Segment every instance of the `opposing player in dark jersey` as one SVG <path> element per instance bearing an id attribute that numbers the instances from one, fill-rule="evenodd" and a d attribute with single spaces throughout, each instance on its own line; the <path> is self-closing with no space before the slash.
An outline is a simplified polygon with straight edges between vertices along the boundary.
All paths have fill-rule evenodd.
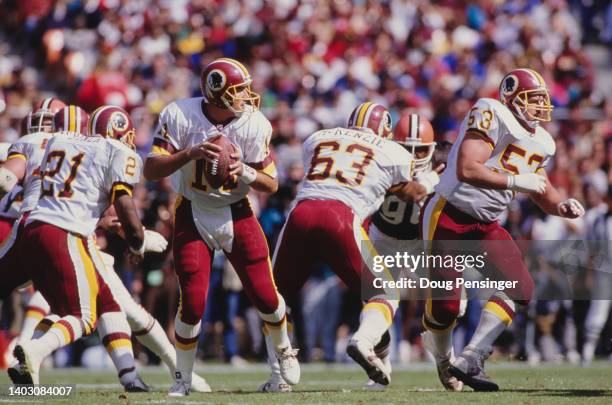
<path id="1" fill-rule="evenodd" d="M 428 195 L 432 193 L 434 187 L 439 181 L 438 173 L 443 170 L 450 143 L 445 141 L 437 142 L 432 126 L 428 119 L 418 114 L 406 114 L 401 117 L 394 130 L 393 140 L 408 149 L 414 158 L 414 178 L 427 188 Z M 379 253 L 392 254 L 396 252 L 410 250 L 411 246 L 410 242 L 419 239 L 419 219 L 422 203 L 401 200 L 391 193 L 387 193 L 384 202 L 372 216 L 368 231 L 368 235 L 375 245 Z M 387 333 L 376 348 L 375 352 L 390 371 L 389 348 L 390 339 Z M 369 380 L 366 385 L 366 389 L 382 389 L 386 387 Z M 456 379 L 448 375 L 456 384 Z M 438 159 L 434 159 L 435 154 Z"/>

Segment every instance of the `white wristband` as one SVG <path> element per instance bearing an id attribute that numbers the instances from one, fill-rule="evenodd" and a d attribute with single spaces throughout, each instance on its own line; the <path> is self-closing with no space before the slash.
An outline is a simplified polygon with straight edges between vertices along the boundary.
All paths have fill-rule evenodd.
<path id="1" fill-rule="evenodd" d="M 135 249 L 130 246 L 129 247 L 130 252 L 137 255 L 142 256 L 144 256 L 145 250 L 145 242 L 143 241 L 142 245 L 139 249 Z"/>
<path id="2" fill-rule="evenodd" d="M 507 186 L 506 188 L 510 190 L 511 189 L 513 188 L 515 184 L 515 180 L 514 175 L 508 175 L 507 178 Z"/>
<path id="3" fill-rule="evenodd" d="M 248 165 L 242 162 L 243 166 L 243 171 L 242 175 L 239 176 L 239 179 L 246 184 L 250 184 L 254 182 L 257 176 L 257 171 Z"/>
<path id="4" fill-rule="evenodd" d="M 137 249 L 135 249 L 130 246 L 129 247 L 130 252 L 137 255 L 142 256 L 144 256 L 146 244 L 146 231 L 144 225 L 143 227 L 143 239 L 141 247 Z"/>

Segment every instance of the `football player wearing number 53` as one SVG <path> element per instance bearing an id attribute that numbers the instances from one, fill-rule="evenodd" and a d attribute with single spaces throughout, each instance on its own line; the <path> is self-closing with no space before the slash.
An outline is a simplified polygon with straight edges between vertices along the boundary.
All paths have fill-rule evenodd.
<path id="1" fill-rule="evenodd" d="M 487 252 L 487 260 L 500 279 L 519 281 L 514 289 L 493 292 L 484 308 L 479 324 L 469 344 L 456 359 L 451 360 L 450 373 L 475 390 L 495 391 L 499 386 L 484 373 L 484 362 L 491 352 L 493 342 L 512 321 L 517 305 L 526 305 L 532 297 L 534 285 L 519 249 L 497 219 L 518 192 L 526 193 L 547 214 L 576 219 L 584 214 L 584 209 L 576 199 L 563 200 L 560 193 L 550 184 L 544 169 L 555 153 L 554 139 L 539 123 L 551 121 L 552 108 L 548 89 L 541 75 L 532 69 L 523 68 L 513 70 L 502 79 L 499 90 L 500 101 L 487 98 L 479 99 L 462 123 L 459 136 L 450 153 L 448 166 L 435 190 L 435 194 L 424 207 L 422 230 L 424 240 L 478 240 L 479 249 Z M 427 303 L 423 323 L 431 333 L 434 341 L 432 348 L 436 357 L 450 356 L 451 350 L 451 335 L 459 309 L 460 293 L 457 289 Z M 459 273 L 450 269 L 432 270 L 432 277 L 446 280 L 458 277 Z M 434 254 L 443 254 L 444 247 L 433 244 Z M 494 241 L 509 241 L 502 244 Z"/>
<path id="2" fill-rule="evenodd" d="M 274 284 L 266 239 L 246 197 L 251 188 L 261 192 L 274 193 L 278 186 L 275 166 L 269 152 L 269 144 L 272 132 L 271 124 L 258 109 L 259 96 L 251 91 L 251 76 L 245 67 L 235 59 L 221 58 L 210 62 L 202 72 L 201 83 L 202 97 L 178 100 L 166 106 L 160 115 L 158 132 L 144 168 L 144 176 L 152 181 L 172 174 L 172 182 L 179 196 L 176 206 L 173 251 L 175 268 L 180 288 L 180 302 L 175 321 L 175 335 L 177 358 L 175 381 L 169 392 L 169 396 L 184 396 L 189 394 L 200 329 L 200 322 L 205 308 L 214 249 L 221 249 L 235 268 L 248 296 L 259 312 L 273 341 L 274 350 L 284 379 L 290 384 L 298 383 L 300 373 L 295 350 L 291 346 L 286 330 L 285 301 L 278 293 Z M 206 180 L 206 160 L 214 164 L 223 149 L 208 140 L 221 134 L 225 136 L 242 152 L 232 156 L 236 161 L 231 164 L 229 180 L 220 188 L 213 188 Z"/>
<path id="3" fill-rule="evenodd" d="M 314 264 L 320 261 L 326 262 L 348 287 L 366 302 L 361 313 L 360 327 L 348 343 L 347 352 L 366 372 L 373 381 L 382 385 L 389 385 L 391 372 L 374 350 L 389 327 L 399 301 L 373 286 L 373 275 L 366 269 L 373 253 L 367 234 L 362 227 L 363 221 L 379 208 L 388 191 L 405 200 L 422 200 L 427 194 L 425 187 L 412 181 L 413 155 L 399 144 L 392 141 L 392 122 L 388 110 L 380 104 L 368 102 L 358 106 L 350 116 L 347 127 L 322 130 L 310 135 L 303 143 L 304 163 L 307 174 L 301 182 L 296 201 L 281 232 L 274 256 L 274 277 L 282 296 L 296 296 L 308 278 Z M 269 384 L 275 381 L 274 368 Z"/>

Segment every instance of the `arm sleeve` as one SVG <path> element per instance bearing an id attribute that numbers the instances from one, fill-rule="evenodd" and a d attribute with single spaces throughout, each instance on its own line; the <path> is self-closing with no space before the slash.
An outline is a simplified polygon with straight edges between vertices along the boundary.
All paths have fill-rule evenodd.
<path id="1" fill-rule="evenodd" d="M 20 142 L 18 141 L 10 146 L 8 150 L 7 156 L 7 160 L 14 158 L 20 158 L 24 160 L 27 160 L 27 154 L 26 150 L 27 144 L 24 142 Z"/>
<path id="2" fill-rule="evenodd" d="M 413 158 L 410 152 L 398 145 L 392 145 L 395 147 L 391 156 L 393 167 L 393 173 L 391 190 L 399 186 L 412 180 L 413 170 Z"/>
<path id="3" fill-rule="evenodd" d="M 499 131 L 499 120 L 493 107 L 483 100 L 479 100 L 471 109 L 467 119 L 467 123 L 466 132 L 469 131 L 476 133 L 493 149 L 497 143 Z"/>
<path id="4" fill-rule="evenodd" d="M 545 171 L 546 168 L 550 162 L 552 160 L 550 156 L 549 156 L 545 158 L 543 162 L 539 164 L 536 170 L 536 172 L 540 173 Z"/>
<path id="5" fill-rule="evenodd" d="M 158 125 L 155 131 L 152 148 L 148 156 L 155 155 L 170 155 L 182 149 L 183 126 L 181 124 L 181 119 L 182 115 L 178 107 L 174 102 L 164 108 L 160 114 Z"/>
<path id="6" fill-rule="evenodd" d="M 245 163 L 257 170 L 273 178 L 277 178 L 277 171 L 270 147 L 270 142 L 272 134 L 272 127 L 269 121 L 262 116 L 258 121 L 258 125 L 254 126 L 257 133 L 255 140 L 247 154 L 245 154 L 244 159 Z"/>
<path id="7" fill-rule="evenodd" d="M 124 193 L 131 196 L 135 185 L 139 182 L 142 169 L 142 161 L 136 153 L 126 148 L 117 148 L 113 152 L 109 169 L 109 174 L 107 180 L 107 185 L 110 192 L 110 203 L 112 204 L 118 196 Z"/>

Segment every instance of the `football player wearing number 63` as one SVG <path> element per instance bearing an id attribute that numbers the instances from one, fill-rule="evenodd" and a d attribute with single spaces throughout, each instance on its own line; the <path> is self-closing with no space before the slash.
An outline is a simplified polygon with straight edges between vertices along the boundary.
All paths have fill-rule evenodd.
<path id="1" fill-rule="evenodd" d="M 321 130 L 309 136 L 303 143 L 304 163 L 307 174 L 300 184 L 295 203 L 281 232 L 274 256 L 274 277 L 282 296 L 297 296 L 315 264 L 320 261 L 326 262 L 348 287 L 365 301 L 361 314 L 359 328 L 349 342 L 347 352 L 366 372 L 370 379 L 382 385 L 389 385 L 390 371 L 374 350 L 391 324 L 398 302 L 395 297 L 389 297 L 384 290 L 373 288 L 373 274 L 367 270 L 368 263 L 372 263 L 373 248 L 361 223 L 380 206 L 388 190 L 403 200 L 422 200 L 426 195 L 425 187 L 412 181 L 412 155 L 400 145 L 392 141 L 392 125 L 390 113 L 383 105 L 367 101 L 354 109 L 346 127 Z M 274 369 L 269 383 L 276 381 Z"/>
<path id="2" fill-rule="evenodd" d="M 272 339 L 273 351 L 284 379 L 290 384 L 298 383 L 300 374 L 296 350 L 292 349 L 287 332 L 284 300 L 278 293 L 274 284 L 266 239 L 246 197 L 251 189 L 268 193 L 276 192 L 278 185 L 275 166 L 269 151 L 269 144 L 272 133 L 271 124 L 258 109 L 260 96 L 250 90 L 252 80 L 248 70 L 238 61 L 228 58 L 212 60 L 204 69 L 201 76 L 202 97 L 178 100 L 166 106 L 160 115 L 158 131 L 144 169 L 145 178 L 155 180 L 171 175 L 179 200 L 176 206 L 173 255 L 180 288 L 180 302 L 175 321 L 175 335 L 177 358 L 175 381 L 169 392 L 170 397 L 189 395 L 202 315 L 205 308 L 214 249 L 222 249 L 235 269 L 249 298 L 257 309 Z M 215 167 L 220 158 L 221 148 L 208 140 L 222 134 L 242 152 L 232 156 L 228 182 L 219 188 L 212 187 L 206 180 L 206 160 Z"/>
<path id="3" fill-rule="evenodd" d="M 539 123 L 551 121 L 552 108 L 548 89 L 541 75 L 531 68 L 514 69 L 502 79 L 499 90 L 500 101 L 487 98 L 479 99 L 463 121 L 458 138 L 450 152 L 448 168 L 443 174 L 433 196 L 424 207 L 422 226 L 423 237 L 427 240 L 477 240 L 479 249 L 487 252 L 487 260 L 500 279 L 518 281 L 515 288 L 494 292 L 485 305 L 479 324 L 470 342 L 457 358 L 450 361 L 449 373 L 475 390 L 486 391 L 498 390 L 498 385 L 484 373 L 484 362 L 490 354 L 494 341 L 512 321 L 518 305 L 526 305 L 532 297 L 534 284 L 518 248 L 507 231 L 496 221 L 518 192 L 526 193 L 546 214 L 575 219 L 585 214 L 582 205 L 574 199 L 563 200 L 560 194 L 550 183 L 544 169 L 555 153 L 554 139 Z M 448 357 L 451 352 L 451 334 L 459 311 L 460 293 L 458 289 L 427 303 L 423 322 L 433 338 L 432 350 L 435 357 Z M 445 280 L 457 278 L 459 273 L 450 269 L 432 271 L 432 277 Z M 434 254 L 445 254 L 443 244 L 433 244 Z"/>

